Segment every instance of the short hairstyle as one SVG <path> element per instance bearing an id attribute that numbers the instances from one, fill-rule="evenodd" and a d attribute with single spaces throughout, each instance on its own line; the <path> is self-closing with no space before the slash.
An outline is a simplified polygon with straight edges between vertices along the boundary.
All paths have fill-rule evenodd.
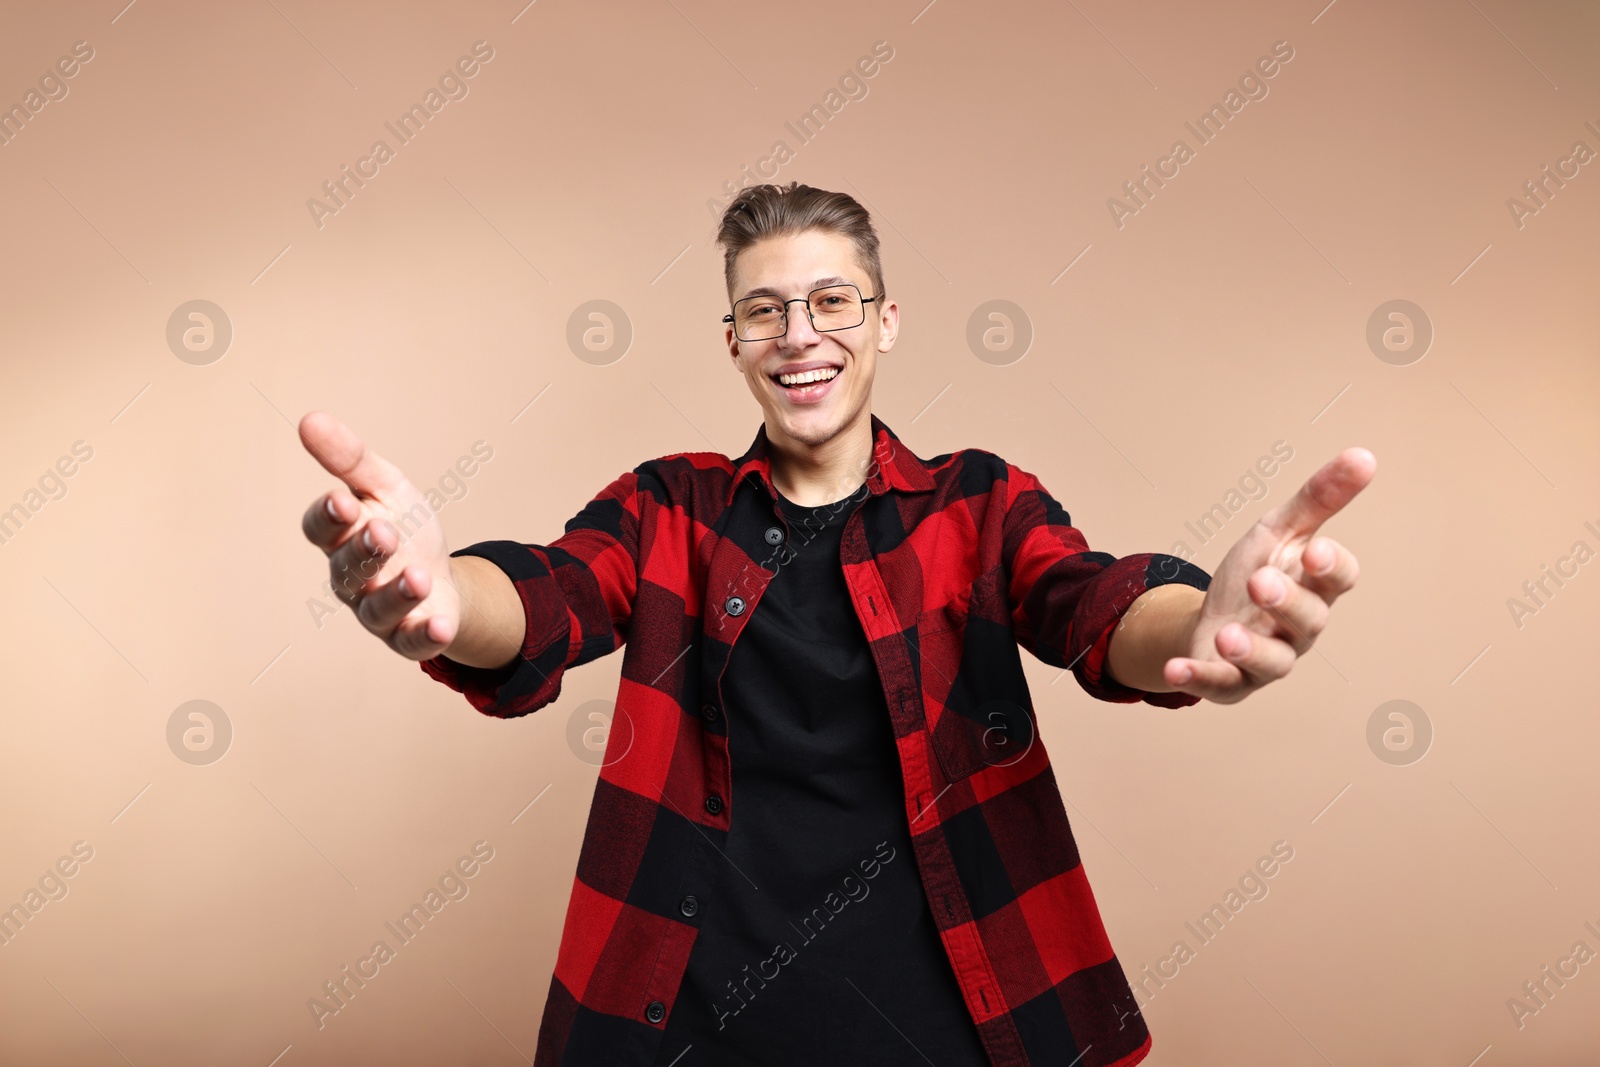
<path id="1" fill-rule="evenodd" d="M 871 296 L 884 293 L 879 241 L 867 210 L 848 194 L 823 190 L 791 181 L 787 187 L 764 183 L 742 189 L 721 215 L 716 241 L 725 248 L 725 283 L 731 299 L 733 290 L 735 262 L 739 253 L 762 239 L 817 230 L 838 234 L 852 240 L 857 258 L 875 288 Z"/>

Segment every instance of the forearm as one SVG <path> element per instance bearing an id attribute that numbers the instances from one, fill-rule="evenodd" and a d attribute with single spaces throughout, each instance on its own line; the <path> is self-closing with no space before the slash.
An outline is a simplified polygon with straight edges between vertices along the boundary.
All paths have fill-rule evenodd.
<path id="1" fill-rule="evenodd" d="M 1164 681 L 1163 668 L 1168 658 L 1188 656 L 1193 632 L 1206 592 L 1188 585 L 1170 584 L 1149 589 L 1133 602 L 1114 631 L 1109 644 L 1107 669 L 1115 680 L 1125 685 L 1151 692 L 1172 692 L 1177 688 Z"/>
<path id="2" fill-rule="evenodd" d="M 508 665 L 520 654 L 526 628 L 524 606 L 514 584 L 502 569 L 486 559 L 474 556 L 450 557 L 450 577 L 461 598 L 460 620 L 457 635 L 443 654 L 458 663 L 481 668 L 499 668 Z"/>

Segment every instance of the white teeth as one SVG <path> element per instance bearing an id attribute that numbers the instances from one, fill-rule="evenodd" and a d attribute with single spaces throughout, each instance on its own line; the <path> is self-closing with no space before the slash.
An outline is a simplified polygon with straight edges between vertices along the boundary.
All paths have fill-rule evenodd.
<path id="1" fill-rule="evenodd" d="M 779 382 L 784 385 L 796 385 L 828 380 L 836 376 L 840 371 L 836 368 L 822 368 L 809 371 L 778 376 Z"/>

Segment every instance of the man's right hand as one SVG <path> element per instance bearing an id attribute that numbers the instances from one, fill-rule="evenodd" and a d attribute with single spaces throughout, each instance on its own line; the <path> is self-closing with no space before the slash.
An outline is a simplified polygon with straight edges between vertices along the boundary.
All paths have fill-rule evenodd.
<path id="1" fill-rule="evenodd" d="M 461 628 L 462 604 L 440 522 L 422 494 L 399 469 L 370 450 L 353 431 L 327 412 L 310 412 L 298 424 L 300 440 L 328 472 L 341 480 L 348 491 L 337 488 L 316 499 L 305 513 L 301 524 L 306 537 L 328 555 L 332 590 L 341 601 L 353 608 L 361 624 L 401 655 L 414 660 L 429 659 L 446 651 Z"/>

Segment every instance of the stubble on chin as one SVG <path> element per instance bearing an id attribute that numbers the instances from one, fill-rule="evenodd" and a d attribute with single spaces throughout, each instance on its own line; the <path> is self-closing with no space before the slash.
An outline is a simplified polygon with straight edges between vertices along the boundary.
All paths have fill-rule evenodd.
<path id="1" fill-rule="evenodd" d="M 824 422 L 811 422 L 804 426 L 791 431 L 791 436 L 797 441 L 813 447 L 820 446 L 832 440 L 845 431 L 857 419 L 862 405 L 858 405 L 856 409 L 846 412 L 837 412 Z"/>
<path id="2" fill-rule="evenodd" d="M 813 446 L 823 443 L 832 436 L 829 426 L 808 421 L 803 421 L 781 415 L 776 421 L 787 437 L 800 445 Z"/>

